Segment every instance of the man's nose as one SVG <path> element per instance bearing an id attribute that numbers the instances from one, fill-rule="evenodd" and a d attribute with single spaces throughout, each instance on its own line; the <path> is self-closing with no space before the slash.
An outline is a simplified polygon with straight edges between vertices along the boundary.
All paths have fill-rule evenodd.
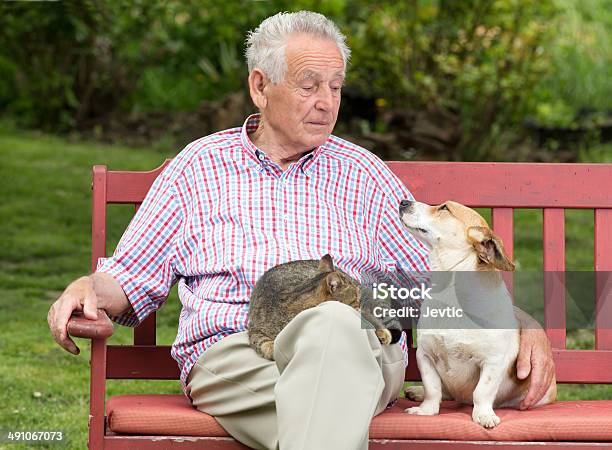
<path id="1" fill-rule="evenodd" d="M 333 94 L 331 88 L 327 87 L 325 88 L 321 88 L 317 94 L 318 96 L 315 106 L 318 110 L 329 111 L 333 106 Z"/>

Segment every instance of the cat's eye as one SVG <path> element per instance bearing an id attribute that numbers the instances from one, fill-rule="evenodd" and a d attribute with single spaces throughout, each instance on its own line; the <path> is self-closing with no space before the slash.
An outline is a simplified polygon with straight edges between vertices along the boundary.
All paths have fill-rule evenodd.
<path id="1" fill-rule="evenodd" d="M 438 211 L 448 211 L 448 206 L 447 208 L 446 204 L 441 205 L 438 209 Z"/>

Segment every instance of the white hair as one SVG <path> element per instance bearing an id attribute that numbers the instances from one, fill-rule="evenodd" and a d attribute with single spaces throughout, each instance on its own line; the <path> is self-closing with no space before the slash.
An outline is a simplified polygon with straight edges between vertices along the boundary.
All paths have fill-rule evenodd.
<path id="1" fill-rule="evenodd" d="M 294 34 L 303 33 L 332 40 L 336 43 L 343 59 L 345 70 L 350 57 L 350 50 L 346 43 L 346 38 L 332 21 L 321 14 L 309 11 L 300 11 L 292 13 L 281 12 L 265 19 L 255 30 L 248 33 L 245 52 L 249 73 L 255 68 L 262 70 L 274 84 L 280 83 L 284 78 L 287 68 L 285 57 L 285 48 L 289 37 Z"/>

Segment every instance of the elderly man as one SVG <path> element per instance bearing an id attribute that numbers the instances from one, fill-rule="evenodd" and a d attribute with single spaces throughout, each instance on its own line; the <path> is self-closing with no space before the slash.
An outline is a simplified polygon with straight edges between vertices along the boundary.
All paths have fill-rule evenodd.
<path id="1" fill-rule="evenodd" d="M 397 345 L 381 346 L 372 330 L 361 329 L 359 314 L 340 302 L 329 302 L 298 314 L 275 339 L 275 362 L 260 358 L 248 344 L 246 330 L 249 293 L 263 271 L 284 261 L 319 258 L 329 252 L 338 266 L 358 279 L 364 271 L 427 270 L 427 253 L 400 223 L 397 210 L 401 199 L 413 197 L 380 159 L 364 149 L 331 135 L 336 122 L 349 52 L 343 36 L 334 24 L 319 13 L 301 12 L 271 16 L 249 35 L 247 43 L 250 94 L 260 113 L 248 118 L 242 127 L 216 133 L 189 144 L 158 177 L 111 258 L 101 259 L 97 272 L 72 282 L 50 309 L 48 322 L 56 340 L 65 349 L 77 355 L 78 349 L 66 333 L 66 323 L 73 310 L 84 310 L 86 318 L 96 318 L 96 308 L 102 308 L 119 323 L 133 326 L 161 307 L 172 285 L 178 280 L 182 311 L 172 354 L 180 366 L 183 388 L 195 407 L 210 414 L 236 439 L 254 448 L 337 449 L 367 448 L 369 421 L 396 398 L 403 382 L 407 353 L 405 337 Z M 531 388 L 523 406 L 528 408 L 541 398 L 552 378 L 552 361 L 548 342 L 542 330 L 522 329 L 519 367 L 519 378 L 533 371 Z"/>

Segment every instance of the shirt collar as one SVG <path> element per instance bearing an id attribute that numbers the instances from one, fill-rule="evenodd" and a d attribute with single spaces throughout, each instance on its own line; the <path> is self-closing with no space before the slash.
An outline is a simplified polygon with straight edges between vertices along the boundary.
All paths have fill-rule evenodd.
<path id="1" fill-rule="evenodd" d="M 249 136 L 252 133 L 258 128 L 261 118 L 261 114 L 257 113 L 248 116 L 243 125 L 241 131 L 241 143 L 250 165 L 254 166 L 259 170 L 265 169 L 266 166 L 276 166 L 269 158 L 265 152 L 254 145 Z M 326 146 L 327 142 L 322 145 L 315 148 L 310 152 L 300 158 L 298 161 L 301 170 L 305 175 L 309 176 L 310 172 L 313 168 L 315 162 L 323 151 Z"/>

